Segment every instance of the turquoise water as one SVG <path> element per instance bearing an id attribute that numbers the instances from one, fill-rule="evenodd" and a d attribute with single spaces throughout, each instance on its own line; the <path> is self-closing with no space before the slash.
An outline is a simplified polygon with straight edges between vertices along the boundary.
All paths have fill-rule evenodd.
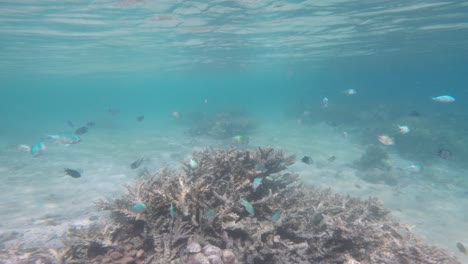
<path id="1" fill-rule="evenodd" d="M 235 134 L 212 135 L 208 133 L 212 124 L 203 123 L 221 113 L 232 113 L 228 120 L 245 117 L 256 126 L 244 132 L 250 138 L 247 149 L 270 144 L 300 157 L 307 155 L 314 159 L 314 166 L 308 166 L 298 161 L 292 168 L 307 182 L 359 197 L 378 196 L 393 212 L 394 216 L 409 225 L 415 225 L 415 232 L 430 243 L 447 249 L 467 261 L 455 248 L 456 241 L 468 245 L 467 208 L 468 113 L 467 102 L 468 50 L 468 3 L 463 1 L 254 1 L 98 1 L 0 1 L 0 191 L 1 230 L 46 234 L 52 227 L 40 221 L 54 219 L 62 229 L 71 223 L 85 223 L 90 216 L 97 215 L 92 202 L 102 198 L 115 197 L 123 192 L 121 185 L 134 179 L 141 171 L 129 169 L 130 163 L 141 157 L 150 158 L 144 167 L 149 170 L 178 165 L 180 160 L 189 159 L 191 151 L 208 147 L 229 147 Z M 367 172 L 353 166 L 369 145 L 381 147 L 389 156 L 388 162 L 398 179 L 393 184 L 378 179 L 374 181 L 362 176 Z M 97 124 L 82 136 L 82 143 L 65 147 L 46 140 L 48 148 L 44 155 L 34 158 L 15 149 L 18 144 L 33 145 L 44 139 L 46 134 L 71 132 L 91 121 Z M 81 180 L 63 176 L 64 166 L 83 170 Z M 395 138 L 395 145 L 385 147 L 376 140 L 381 133 Z M 452 103 L 435 103 L 430 97 L 449 94 L 457 99 Z M 405 169 L 412 164 L 422 165 L 423 171 L 413 175 Z M 398 133 L 397 125 L 408 125 L 412 131 L 404 135 Z M 451 156 L 446 160 L 437 154 L 440 149 L 448 150 Z M 321 101 L 326 96 L 330 105 L 325 109 Z M 350 97 L 345 91 L 352 88 L 358 92 Z M 192 133 L 197 126 L 205 126 L 199 134 Z M 337 156 L 336 163 L 326 162 L 330 156 Z M 109 109 L 119 109 L 118 115 L 109 114 Z M 181 118 L 173 117 L 174 110 L 181 114 Z M 348 132 L 349 138 L 342 138 L 343 132 Z M 135 119 L 144 114 L 143 122 Z"/>

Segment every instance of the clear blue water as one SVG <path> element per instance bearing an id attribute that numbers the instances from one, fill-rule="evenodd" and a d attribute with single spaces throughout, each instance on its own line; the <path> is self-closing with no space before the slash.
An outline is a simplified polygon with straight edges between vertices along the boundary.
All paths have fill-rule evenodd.
<path id="1" fill-rule="evenodd" d="M 447 213 L 447 223 L 419 223 L 412 213 L 395 213 L 405 221 L 422 226 L 418 232 L 430 242 L 455 252 L 454 243 L 460 240 L 468 245 L 465 209 L 467 205 L 468 115 L 468 1 L 352 1 L 348 0 L 308 1 L 274 1 L 252 0 L 226 1 L 155 1 L 145 0 L 101 1 L 25 1 L 0 1 L 0 180 L 3 187 L 24 188 L 32 174 L 45 180 L 34 180 L 59 192 L 64 182 L 49 181 L 46 175 L 60 176 L 62 167 L 72 164 L 84 168 L 93 175 L 124 175 L 113 186 L 100 189 L 99 180 L 93 180 L 93 192 L 111 193 L 123 182 L 135 176 L 126 165 L 142 155 L 156 155 L 154 169 L 168 160 L 164 142 L 184 146 L 172 151 L 185 158 L 193 150 L 211 145 L 227 146 L 231 143 L 216 139 L 194 139 L 186 134 L 187 124 L 174 119 L 171 113 L 176 110 L 182 113 L 201 112 L 208 115 L 230 110 L 242 110 L 255 117 L 258 127 L 252 134 L 252 146 L 270 144 L 298 155 L 340 152 L 349 157 L 342 163 L 351 164 L 369 144 L 378 144 L 375 137 L 382 132 L 395 137 L 396 145 L 388 150 L 394 161 L 417 162 L 428 168 L 418 179 L 431 186 L 434 197 L 408 190 L 406 198 L 380 196 L 393 209 L 405 208 L 404 201 L 416 197 L 410 208 L 439 215 L 429 206 L 442 196 L 453 210 Z M 83 136 L 83 144 L 64 149 L 52 146 L 45 155 L 36 159 L 13 150 L 17 144 L 36 144 L 47 133 L 69 132 L 89 121 L 95 121 L 98 125 Z M 48 191 L 45 187 L 29 192 L 27 203 L 38 203 Z M 396 125 L 408 121 L 414 133 L 405 138 L 396 132 Z M 350 131 L 353 145 L 332 145 L 343 131 Z M 431 97 L 445 94 L 455 96 L 456 102 L 449 104 L 435 103 Z M 12 213 L 12 198 L 4 192 L 0 209 Z M 436 155 L 440 147 L 449 148 L 453 157 L 444 161 Z M 366 196 L 358 191 L 337 187 L 338 192 Z M 322 97 L 330 98 L 329 111 L 321 108 Z M 347 96 L 343 92 L 351 87 L 359 92 L 354 96 Z M 407 117 L 412 110 L 421 113 L 420 120 Z M 76 218 L 76 212 L 61 212 L 70 221 Z M 25 207 L 17 216 L 34 217 Z M 119 116 L 108 115 L 109 108 L 121 110 Z M 411 178 L 412 185 L 421 187 L 423 183 Z M 72 129 L 63 123 L 72 120 L 76 126 Z M 146 115 L 143 122 L 134 121 L 138 115 Z M 304 117 L 304 111 L 311 111 L 311 118 Z M 339 128 L 326 126 L 335 121 Z M 15 225 L 7 224 L 4 229 L 14 229 Z M 11 177 L 20 178 L 19 182 L 10 182 Z"/>

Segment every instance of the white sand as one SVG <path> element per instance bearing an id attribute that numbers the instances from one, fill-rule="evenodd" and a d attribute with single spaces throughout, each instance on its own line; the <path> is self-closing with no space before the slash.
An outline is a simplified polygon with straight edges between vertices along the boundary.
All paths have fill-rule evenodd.
<path id="1" fill-rule="evenodd" d="M 131 182 L 145 166 L 149 170 L 158 169 L 165 165 L 177 167 L 180 160 L 189 158 L 193 150 L 208 146 L 221 147 L 230 145 L 230 141 L 223 141 L 188 137 L 183 126 L 172 122 L 167 125 L 154 127 L 144 124 L 139 127 L 113 125 L 103 126 L 98 125 L 83 136 L 83 142 L 67 147 L 59 145 L 49 144 L 49 148 L 43 156 L 34 158 L 27 154 L 17 152 L 11 144 L 12 138 L 0 143 L 4 148 L 0 153 L 0 233 L 8 231 L 19 231 L 30 246 L 39 245 L 42 237 L 50 247 L 59 244 L 58 236 L 71 224 L 88 224 L 91 216 L 103 218 L 106 214 L 95 210 L 93 203 L 100 199 L 111 199 L 125 191 L 121 184 Z M 410 226 L 414 226 L 414 231 L 429 243 L 442 247 L 458 255 L 461 260 L 468 262 L 467 257 L 459 253 L 455 246 L 458 241 L 468 245 L 467 213 L 468 203 L 465 192 L 461 187 L 448 184 L 431 184 L 424 180 L 424 173 L 443 173 L 447 179 L 464 171 L 447 167 L 433 166 L 425 169 L 421 174 L 413 175 L 402 172 L 408 180 L 399 188 L 381 184 L 370 184 L 357 177 L 355 169 L 349 166 L 354 161 L 358 159 L 364 151 L 364 147 L 355 143 L 352 133 L 348 139 L 341 138 L 341 131 L 324 124 L 309 126 L 300 125 L 292 121 L 286 121 L 280 124 L 276 123 L 263 124 L 250 136 L 250 146 L 263 146 L 268 145 L 284 149 L 289 154 L 297 154 L 298 162 L 289 168 L 293 171 L 298 172 L 306 182 L 324 187 L 330 187 L 336 192 L 364 198 L 375 196 L 382 200 L 387 207 L 392 210 L 393 217 Z M 82 177 L 77 179 L 64 175 L 63 170 L 66 167 L 83 170 Z M 137 170 L 130 169 L 130 163 L 141 157 L 150 158 Z M 406 166 L 409 162 L 401 159 L 395 155 L 391 155 L 390 162 L 396 166 Z M 300 162 L 300 158 L 305 155 L 311 156 L 315 164 L 309 165 Z M 332 163 L 326 159 L 335 155 L 337 159 Z M 54 233 L 57 239 L 50 239 Z M 18 144 L 26 143 L 18 139 Z"/>

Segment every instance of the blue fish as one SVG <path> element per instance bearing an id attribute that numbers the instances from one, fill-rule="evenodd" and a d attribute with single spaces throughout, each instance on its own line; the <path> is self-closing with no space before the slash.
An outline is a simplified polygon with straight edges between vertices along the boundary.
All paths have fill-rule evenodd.
<path id="1" fill-rule="evenodd" d="M 254 210 L 254 208 L 251 203 L 250 203 L 246 200 L 243 198 L 240 199 L 240 200 L 242 204 L 246 210 L 249 214 L 250 216 L 254 216 L 255 215 Z"/>
<path id="2" fill-rule="evenodd" d="M 253 181 L 253 182 L 252 186 L 254 191 L 256 191 L 256 190 L 262 183 L 262 178 L 258 177 L 260 178 L 255 178 Z"/>
<path id="3" fill-rule="evenodd" d="M 271 220 L 274 222 L 278 222 L 276 221 L 280 220 L 281 216 L 281 212 L 280 210 L 276 210 L 274 214 L 272 215 Z"/>
<path id="4" fill-rule="evenodd" d="M 213 221 L 216 216 L 216 211 L 213 209 L 211 209 L 207 211 L 206 214 L 206 218 L 207 218 L 209 222 Z"/>
<path id="5" fill-rule="evenodd" d="M 31 147 L 31 154 L 34 158 L 35 157 L 42 155 L 45 152 L 47 148 L 44 142 L 39 142 Z"/>
<path id="6" fill-rule="evenodd" d="M 174 207 L 172 203 L 171 204 L 169 210 L 170 217 L 173 219 L 174 219 L 174 213 L 175 215 L 174 208 Z"/>
<path id="7" fill-rule="evenodd" d="M 147 207 L 146 206 L 143 202 L 139 202 L 135 204 L 130 208 L 130 212 L 131 211 L 134 213 L 140 214 L 146 211 Z"/>
<path id="8" fill-rule="evenodd" d="M 75 144 L 81 142 L 81 138 L 77 135 L 73 133 L 61 133 L 63 134 L 47 135 L 48 140 L 49 139 L 53 139 L 52 140 L 57 143 L 66 145 Z"/>

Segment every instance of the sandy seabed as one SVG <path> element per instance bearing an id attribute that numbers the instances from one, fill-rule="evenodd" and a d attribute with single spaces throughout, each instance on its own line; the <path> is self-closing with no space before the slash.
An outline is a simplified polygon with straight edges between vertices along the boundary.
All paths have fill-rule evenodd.
<path id="1" fill-rule="evenodd" d="M 148 124 L 122 129 L 98 126 L 83 136 L 83 142 L 68 147 L 50 143 L 47 152 L 42 156 L 34 158 L 27 154 L 15 151 L 13 140 L 22 145 L 21 139 L 4 139 L 0 153 L 0 231 L 0 243 L 22 243 L 28 247 L 51 246 L 60 246 L 60 236 L 71 225 L 87 224 L 106 217 L 105 213 L 96 210 L 93 203 L 100 199 L 111 200 L 125 191 L 122 184 L 130 182 L 145 170 L 156 170 L 165 166 L 178 167 L 180 161 L 189 159 L 192 151 L 206 147 L 218 148 L 232 146 L 232 141 L 189 137 L 184 126 L 174 123 L 170 125 L 153 127 Z M 455 246 L 458 241 L 468 245 L 467 213 L 468 203 L 466 191 L 461 185 L 431 183 L 423 177 L 427 172 L 444 174 L 448 179 L 466 172 L 459 168 L 450 167 L 450 163 L 439 163 L 427 167 L 419 174 L 409 174 L 403 169 L 411 163 L 399 157 L 389 149 L 391 166 L 402 168 L 401 183 L 397 186 L 368 183 L 357 176 L 358 171 L 350 165 L 362 155 L 366 147 L 358 144 L 351 133 L 348 139 L 343 139 L 340 131 L 325 124 L 310 126 L 300 125 L 293 121 L 275 122 L 262 124 L 251 134 L 249 145 L 243 147 L 270 146 L 283 149 L 286 153 L 297 155 L 297 162 L 288 169 L 299 174 L 305 182 L 325 188 L 329 187 L 338 193 L 364 198 L 371 196 L 378 197 L 399 221 L 412 227 L 414 232 L 429 243 L 445 249 L 457 255 L 463 263 L 468 263 L 468 258 L 459 252 Z M 73 178 L 63 173 L 64 167 L 82 170 L 82 178 Z M 141 157 L 149 158 L 138 169 L 132 170 L 129 164 Z M 300 162 L 300 158 L 305 155 L 311 156 L 315 163 L 310 165 Z M 337 159 L 332 162 L 327 160 L 333 155 Z"/>

